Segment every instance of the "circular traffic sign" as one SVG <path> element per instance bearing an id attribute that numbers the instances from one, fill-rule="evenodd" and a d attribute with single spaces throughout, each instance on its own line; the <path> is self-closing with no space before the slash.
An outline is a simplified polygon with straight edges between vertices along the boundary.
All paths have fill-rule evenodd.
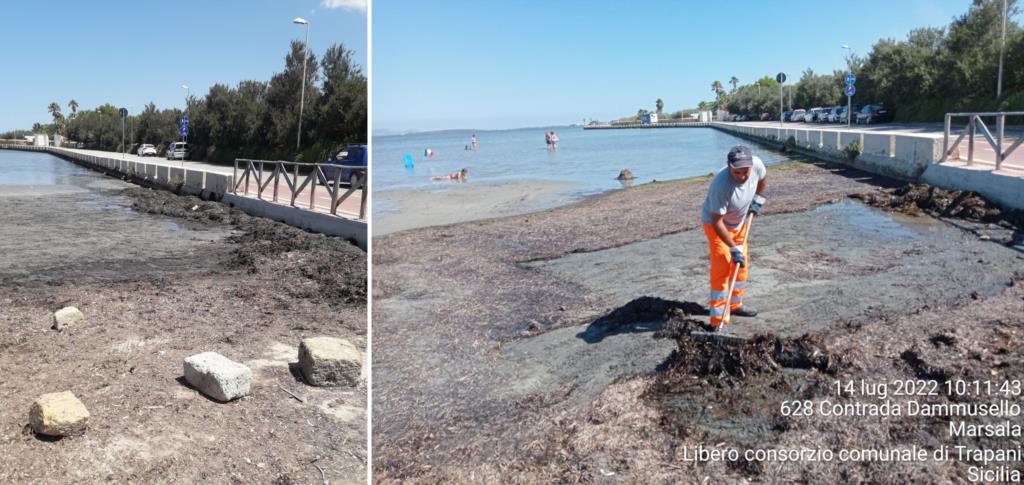
<path id="1" fill-rule="evenodd" d="M 847 73 L 844 79 L 846 85 L 852 85 L 855 83 L 856 79 L 855 75 L 852 73 Z"/>
<path id="2" fill-rule="evenodd" d="M 856 91 L 856 90 L 855 86 L 851 84 L 846 86 L 843 91 L 845 95 L 853 97 Z"/>
<path id="3" fill-rule="evenodd" d="M 785 82 L 786 80 L 786 76 L 785 74 L 780 72 L 780 73 L 777 74 L 776 81 L 781 84 Z"/>
<path id="4" fill-rule="evenodd" d="M 128 115 L 128 110 L 125 108 L 120 108 L 119 111 L 119 113 L 122 118 L 126 118 Z"/>

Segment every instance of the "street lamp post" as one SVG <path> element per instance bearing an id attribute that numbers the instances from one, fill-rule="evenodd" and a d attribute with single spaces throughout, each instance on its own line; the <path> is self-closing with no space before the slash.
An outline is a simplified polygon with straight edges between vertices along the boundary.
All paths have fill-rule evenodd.
<path id="1" fill-rule="evenodd" d="M 189 86 L 182 84 L 181 86 L 185 91 L 185 103 L 186 103 L 184 112 L 186 117 L 188 113 L 189 104 L 188 99 L 189 101 Z M 187 142 L 187 135 L 182 134 L 182 141 Z"/>
<path id="2" fill-rule="evenodd" d="M 300 99 L 300 110 L 298 122 L 297 145 L 297 150 L 301 150 L 301 132 L 304 103 L 304 94 L 306 82 L 308 49 L 308 41 L 309 23 L 307 20 L 300 18 L 295 18 L 292 23 L 303 25 L 305 26 L 305 39 L 303 51 L 303 68 L 302 83 Z"/>
<path id="3" fill-rule="evenodd" d="M 1002 29 L 998 72 L 997 89 L 997 98 L 1001 97 L 1003 70 L 1003 64 L 1005 45 L 1006 24 L 1007 16 L 1007 0 L 1003 0 L 1003 10 Z"/>
<path id="4" fill-rule="evenodd" d="M 852 97 L 848 95 L 848 108 L 846 113 L 847 117 L 847 127 L 849 128 L 851 124 L 852 112 L 851 113 L 852 107 Z M 852 74 L 852 68 L 849 58 L 847 62 L 848 66 L 848 71 Z M 852 51 L 848 45 L 844 44 L 841 47 L 846 50 Z"/>

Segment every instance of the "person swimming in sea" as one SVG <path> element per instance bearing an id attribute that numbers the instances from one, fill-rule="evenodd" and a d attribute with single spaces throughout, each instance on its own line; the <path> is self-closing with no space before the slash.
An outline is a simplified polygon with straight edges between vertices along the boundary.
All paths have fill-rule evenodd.
<path id="1" fill-rule="evenodd" d="M 446 175 L 440 176 L 432 176 L 430 180 L 450 180 L 465 181 L 468 176 L 468 168 L 464 168 L 459 171 L 450 173 Z"/>

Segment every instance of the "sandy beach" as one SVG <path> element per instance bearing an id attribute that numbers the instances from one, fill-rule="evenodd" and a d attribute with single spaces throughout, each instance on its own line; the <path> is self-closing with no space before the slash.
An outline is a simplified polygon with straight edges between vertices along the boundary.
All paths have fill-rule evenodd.
<path id="1" fill-rule="evenodd" d="M 389 208 L 382 211 L 375 211 L 373 222 L 373 234 L 377 236 L 419 227 L 447 225 L 462 222 L 528 213 L 556 206 L 569 199 L 573 184 L 548 181 L 527 181 L 475 183 L 471 180 L 465 183 L 444 181 L 439 181 L 430 188 L 410 190 L 387 190 L 374 193 L 374 203 Z"/>
<path id="2" fill-rule="evenodd" d="M 1003 224 L 889 213 L 848 197 L 894 190 L 902 183 L 830 164 L 811 162 L 769 168 L 768 204 L 753 233 L 751 302 L 764 312 L 757 318 L 738 321 L 733 332 L 755 339 L 731 357 L 694 346 L 688 332 L 706 300 L 706 246 L 697 215 L 709 179 L 703 177 L 641 186 L 534 213 L 374 237 L 374 474 L 378 483 L 503 482 L 671 483 L 699 481 L 708 476 L 777 482 L 875 481 L 894 476 L 931 480 L 963 478 L 967 464 L 955 461 L 912 465 L 877 463 L 853 471 L 832 465 L 783 466 L 721 462 L 685 463 L 681 453 L 698 445 L 748 448 L 798 444 L 893 447 L 915 436 L 928 442 L 949 441 L 943 429 L 908 419 L 881 422 L 855 418 L 801 421 L 777 415 L 780 400 L 826 398 L 833 379 L 1021 378 L 1024 365 L 998 356 L 1020 352 L 1015 336 L 1024 332 L 1024 319 L 1019 315 L 1021 252 L 1013 247 L 1016 230 Z M 999 325 L 974 325 L 975 315 L 984 310 L 986 320 Z"/>

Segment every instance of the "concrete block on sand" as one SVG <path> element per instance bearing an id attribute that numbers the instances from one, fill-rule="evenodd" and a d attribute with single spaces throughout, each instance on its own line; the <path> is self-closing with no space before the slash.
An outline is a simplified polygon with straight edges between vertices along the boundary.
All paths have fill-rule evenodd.
<path id="1" fill-rule="evenodd" d="M 65 330 L 67 327 L 80 325 L 85 323 L 85 318 L 83 313 L 75 307 L 69 306 L 59 310 L 53 314 L 53 323 L 52 328 L 61 331 Z"/>
<path id="2" fill-rule="evenodd" d="M 70 391 L 44 394 L 33 402 L 30 411 L 30 425 L 36 433 L 49 436 L 63 436 L 80 435 L 86 430 L 89 414 L 83 403 Z"/>
<path id="3" fill-rule="evenodd" d="M 215 352 L 205 352 L 188 357 L 184 361 L 184 377 L 189 384 L 204 394 L 218 401 L 226 402 L 249 394 L 250 390 L 252 374 L 251 370 L 246 366 L 233 361 Z"/>
<path id="4" fill-rule="evenodd" d="M 362 367 L 362 354 L 355 346 L 346 340 L 332 337 L 314 337 L 302 340 L 299 349 L 299 360 L 303 375 L 308 383 L 315 386 L 333 386 L 340 385 L 355 386 L 359 384 Z"/>

